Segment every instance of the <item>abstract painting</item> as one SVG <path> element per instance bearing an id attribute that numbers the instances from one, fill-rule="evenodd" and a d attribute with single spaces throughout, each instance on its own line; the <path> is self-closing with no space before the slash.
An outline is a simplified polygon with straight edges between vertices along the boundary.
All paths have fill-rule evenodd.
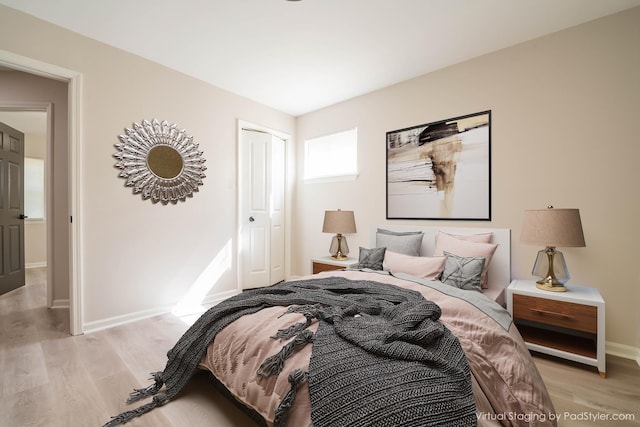
<path id="1" fill-rule="evenodd" d="M 387 169 L 386 173 L 387 187 L 387 219 L 479 220 L 491 220 L 491 110 L 467 115 L 388 132 L 386 134 Z"/>

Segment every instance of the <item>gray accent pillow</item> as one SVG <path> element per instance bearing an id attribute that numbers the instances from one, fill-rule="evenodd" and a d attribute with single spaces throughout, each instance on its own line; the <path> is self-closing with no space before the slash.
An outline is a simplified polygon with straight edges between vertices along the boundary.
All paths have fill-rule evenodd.
<path id="1" fill-rule="evenodd" d="M 383 270 L 383 264 L 386 248 L 382 247 L 368 249 L 361 247 L 359 249 L 359 262 L 356 268 L 366 268 L 374 270 Z"/>
<path id="2" fill-rule="evenodd" d="M 376 235 L 376 247 L 386 247 L 389 251 L 414 256 L 419 256 L 424 234 L 423 232 L 396 232 L 378 228 Z"/>
<path id="3" fill-rule="evenodd" d="M 444 269 L 440 280 L 444 283 L 465 290 L 474 290 L 482 292 L 481 283 L 482 273 L 486 259 L 483 257 L 463 257 L 444 251 L 446 258 Z"/>

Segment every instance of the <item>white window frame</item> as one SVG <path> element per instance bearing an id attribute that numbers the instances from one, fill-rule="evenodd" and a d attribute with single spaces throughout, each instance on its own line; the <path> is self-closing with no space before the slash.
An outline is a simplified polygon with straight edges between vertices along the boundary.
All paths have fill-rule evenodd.
<path id="1" fill-rule="evenodd" d="M 304 175 L 304 179 L 305 183 L 355 180 L 358 174 L 357 161 L 357 128 L 352 128 L 347 130 L 305 140 Z M 335 158 L 343 160 L 342 165 L 336 165 Z"/>

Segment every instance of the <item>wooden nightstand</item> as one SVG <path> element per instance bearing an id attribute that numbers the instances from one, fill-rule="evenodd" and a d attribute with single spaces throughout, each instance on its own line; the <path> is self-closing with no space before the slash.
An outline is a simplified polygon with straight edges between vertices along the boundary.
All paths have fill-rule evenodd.
<path id="1" fill-rule="evenodd" d="M 527 346 L 531 350 L 559 357 L 597 367 L 601 377 L 606 378 L 605 343 L 605 303 L 598 289 L 574 285 L 566 285 L 568 292 L 552 292 L 538 289 L 533 280 L 515 280 L 507 287 L 506 294 L 507 309 L 511 315 Z"/>
<path id="2" fill-rule="evenodd" d="M 312 274 L 316 274 L 320 272 L 325 271 L 338 270 L 343 269 L 357 263 L 359 261 L 354 258 L 348 258 L 345 260 L 337 260 L 328 256 L 326 257 L 322 257 L 312 258 L 311 262 L 311 266 Z"/>

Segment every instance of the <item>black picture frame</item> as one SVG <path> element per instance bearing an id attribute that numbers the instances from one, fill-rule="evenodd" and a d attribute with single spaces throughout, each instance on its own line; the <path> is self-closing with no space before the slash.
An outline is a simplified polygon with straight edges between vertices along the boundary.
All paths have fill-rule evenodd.
<path id="1" fill-rule="evenodd" d="M 387 132 L 386 137 L 386 219 L 444 220 L 491 221 L 491 110 L 484 111 Z"/>

